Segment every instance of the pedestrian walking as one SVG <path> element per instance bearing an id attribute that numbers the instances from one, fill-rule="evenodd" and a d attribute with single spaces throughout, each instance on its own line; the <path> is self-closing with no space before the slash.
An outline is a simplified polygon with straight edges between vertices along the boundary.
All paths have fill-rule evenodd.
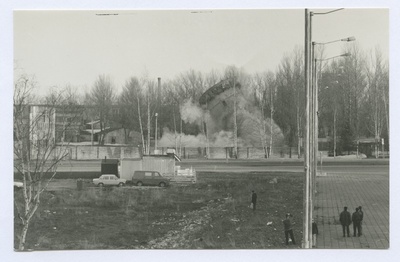
<path id="1" fill-rule="evenodd" d="M 312 240 L 313 238 L 312 246 L 315 247 L 316 247 L 317 239 L 318 232 L 318 228 L 317 224 L 313 218 L 312 221 Z"/>
<path id="2" fill-rule="evenodd" d="M 339 219 L 342 226 L 343 233 L 343 237 L 345 237 L 346 234 L 345 234 L 347 231 L 347 236 L 350 237 L 350 232 L 349 227 L 352 222 L 351 216 L 350 214 L 347 210 L 347 206 L 345 206 L 343 211 L 340 214 L 340 215 Z"/>
<path id="3" fill-rule="evenodd" d="M 287 219 L 283 220 L 286 245 L 289 245 L 289 236 L 292 241 L 293 244 L 295 244 L 294 234 L 293 233 L 292 222 L 290 218 L 293 216 L 289 213 L 286 214 L 286 218 Z"/>
<path id="4" fill-rule="evenodd" d="M 361 236 L 360 227 L 361 219 L 361 215 L 359 211 L 359 208 L 357 207 L 355 212 L 352 214 L 353 228 L 353 236 Z M 358 231 L 358 235 L 357 233 Z"/>
<path id="5" fill-rule="evenodd" d="M 253 189 L 251 198 L 251 202 L 253 209 L 254 212 L 256 210 L 257 196 L 257 195 Z"/>
<path id="6" fill-rule="evenodd" d="M 362 229 L 363 219 L 363 215 L 364 215 L 362 210 L 362 206 L 359 206 L 359 211 L 361 218 L 359 228 L 360 235 L 362 235 L 363 230 Z"/>

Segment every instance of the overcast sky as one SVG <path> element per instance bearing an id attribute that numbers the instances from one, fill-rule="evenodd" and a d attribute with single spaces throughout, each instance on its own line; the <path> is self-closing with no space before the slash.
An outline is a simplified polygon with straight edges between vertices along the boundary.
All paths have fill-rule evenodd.
<path id="1" fill-rule="evenodd" d="M 19 71 L 35 75 L 42 94 L 50 87 L 64 87 L 69 84 L 82 90 L 92 87 L 95 80 L 100 74 L 110 75 L 118 91 L 129 77 L 147 74 L 152 79 L 172 79 L 179 74 L 191 69 L 198 70 L 206 73 L 213 69 L 221 70 L 230 65 L 234 65 L 250 73 L 276 69 L 284 55 L 292 52 L 296 46 L 303 49 L 304 43 L 304 8 L 300 9 L 228 10 L 207 9 L 203 10 L 132 11 L 14 11 L 14 58 Z M 374 50 L 378 45 L 386 58 L 388 57 L 389 41 L 389 9 L 345 9 L 328 15 L 315 15 L 313 19 L 313 41 L 326 42 L 352 36 L 356 37 L 358 45 L 364 50 Z M 327 57 L 340 54 L 344 43 L 336 43 L 326 46 Z M 324 12 L 333 9 L 310 9 L 316 12 Z"/>

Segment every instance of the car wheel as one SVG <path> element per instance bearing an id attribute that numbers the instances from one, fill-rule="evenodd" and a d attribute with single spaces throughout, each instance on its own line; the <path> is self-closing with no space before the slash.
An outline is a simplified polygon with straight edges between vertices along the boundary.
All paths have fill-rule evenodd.
<path id="1" fill-rule="evenodd" d="M 137 182 L 136 186 L 137 185 L 138 186 L 142 186 L 143 184 L 141 181 Z"/>
<path id="2" fill-rule="evenodd" d="M 124 182 L 123 184 L 122 182 L 117 185 L 120 187 L 124 186 Z"/>
<path id="3" fill-rule="evenodd" d="M 165 187 L 167 185 L 163 182 L 160 182 L 159 185 L 161 187 Z"/>
<path id="4" fill-rule="evenodd" d="M 99 183 L 98 186 L 99 187 L 103 187 L 105 185 L 103 183 Z"/>

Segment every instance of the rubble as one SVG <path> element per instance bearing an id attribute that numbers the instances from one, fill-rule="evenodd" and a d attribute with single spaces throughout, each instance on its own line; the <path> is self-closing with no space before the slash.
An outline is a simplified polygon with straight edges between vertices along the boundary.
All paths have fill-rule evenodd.
<path id="1" fill-rule="evenodd" d="M 154 239 L 148 242 L 147 245 L 141 245 L 140 248 L 145 249 L 151 249 L 184 248 L 191 248 L 192 243 L 190 239 L 190 235 L 192 235 L 204 228 L 208 226 L 213 227 L 211 224 L 211 217 L 210 213 L 217 211 L 222 212 L 224 209 L 226 204 L 232 200 L 229 196 L 228 198 L 217 201 L 212 200 L 208 202 L 208 205 L 198 210 L 190 212 L 182 219 L 178 221 L 178 225 L 183 227 L 179 230 L 170 230 L 167 234 L 160 238 Z M 164 223 L 163 221 L 153 222 L 153 225 L 161 225 Z M 241 220 L 233 218 L 237 222 Z"/>

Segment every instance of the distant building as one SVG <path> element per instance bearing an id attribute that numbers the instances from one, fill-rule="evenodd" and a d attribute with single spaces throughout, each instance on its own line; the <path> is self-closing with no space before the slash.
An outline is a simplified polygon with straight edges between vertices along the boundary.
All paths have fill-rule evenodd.
<path id="1" fill-rule="evenodd" d="M 51 142 L 56 144 L 65 143 L 95 142 L 97 145 L 100 140 L 101 136 L 104 136 L 104 144 L 132 144 L 137 145 L 141 144 L 141 136 L 139 132 L 134 131 L 116 126 L 107 126 L 98 119 L 88 121 L 84 119 L 87 112 L 94 108 L 80 105 L 58 105 L 56 106 L 44 104 L 33 104 L 31 105 L 24 105 L 23 112 L 23 123 L 27 126 L 23 128 L 26 132 L 26 139 L 29 139 L 30 143 L 47 143 Z M 16 139 L 15 131 L 14 133 L 14 139 Z M 102 123 L 103 128 L 100 127 Z"/>

